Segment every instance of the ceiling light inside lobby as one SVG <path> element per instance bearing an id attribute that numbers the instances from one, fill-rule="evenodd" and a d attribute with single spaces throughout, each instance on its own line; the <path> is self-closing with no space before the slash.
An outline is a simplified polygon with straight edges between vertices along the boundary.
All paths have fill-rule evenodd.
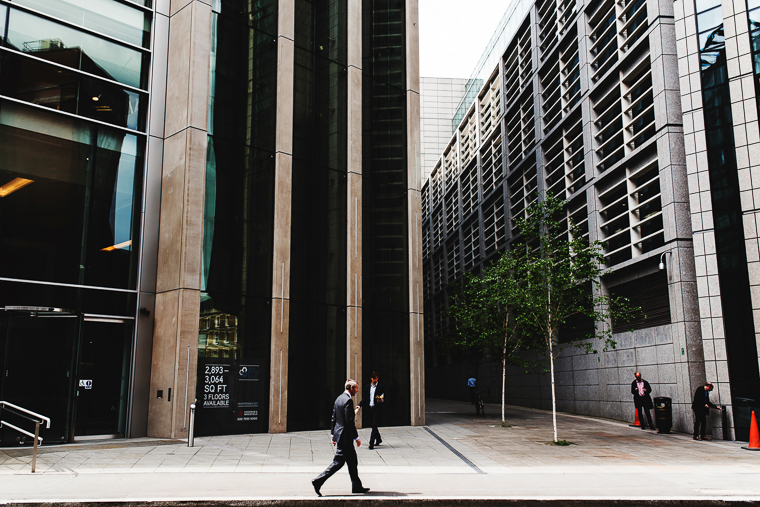
<path id="1" fill-rule="evenodd" d="M 119 249 L 123 249 L 130 246 L 131 244 L 131 240 L 129 240 L 124 242 L 101 249 L 101 251 L 111 251 Z"/>
<path id="2" fill-rule="evenodd" d="M 4 197 L 34 182 L 34 180 L 27 179 L 23 178 L 15 178 L 6 184 L 0 187 L 0 197 Z"/>

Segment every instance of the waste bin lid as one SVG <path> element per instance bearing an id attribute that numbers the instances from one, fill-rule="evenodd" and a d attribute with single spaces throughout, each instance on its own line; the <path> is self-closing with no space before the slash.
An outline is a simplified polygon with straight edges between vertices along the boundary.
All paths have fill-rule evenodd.
<path id="1" fill-rule="evenodd" d="M 672 399 L 668 397 L 655 397 L 654 399 L 655 403 L 668 403 L 672 402 Z"/>

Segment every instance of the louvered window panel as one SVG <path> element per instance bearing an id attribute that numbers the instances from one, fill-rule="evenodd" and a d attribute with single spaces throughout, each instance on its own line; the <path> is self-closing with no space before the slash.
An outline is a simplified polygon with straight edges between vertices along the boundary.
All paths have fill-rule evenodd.
<path id="1" fill-rule="evenodd" d="M 567 206 L 567 214 L 569 221 L 576 226 L 581 238 L 585 238 L 588 239 L 589 231 L 588 215 L 587 202 L 585 193 L 581 193 L 570 201 Z"/>
<path id="2" fill-rule="evenodd" d="M 654 158 L 647 163 L 642 164 L 637 170 L 629 171 L 629 179 L 631 211 L 633 255 L 638 256 L 654 250 L 664 245 L 664 233 L 658 161 Z"/>
<path id="3" fill-rule="evenodd" d="M 577 11 L 576 0 L 558 0 L 557 5 L 557 16 L 559 29 L 559 33 L 562 34 L 568 29 L 574 25 L 571 22 Z"/>
<path id="4" fill-rule="evenodd" d="M 425 221 L 422 227 L 422 243 L 423 259 L 427 259 L 430 253 L 430 226 L 428 221 Z"/>
<path id="5" fill-rule="evenodd" d="M 443 289 L 445 281 L 444 276 L 444 264 L 443 249 L 433 258 L 433 282 L 434 292 L 438 292 Z"/>
<path id="6" fill-rule="evenodd" d="M 619 61 L 618 53 L 617 12 L 616 8 L 618 4 L 611 0 L 602 3 L 589 19 L 589 24 L 591 29 L 590 40 L 590 45 L 592 76 L 592 81 L 596 82 Z"/>
<path id="7" fill-rule="evenodd" d="M 431 297 L 433 292 L 432 287 L 432 277 L 430 269 L 423 269 L 423 297 L 426 301 Z"/>
<path id="8" fill-rule="evenodd" d="M 498 72 L 495 71 L 488 82 L 484 87 L 479 98 L 480 110 L 480 124 L 481 140 L 487 138 L 497 125 L 501 112 L 501 95 L 498 76 Z"/>
<path id="9" fill-rule="evenodd" d="M 464 221 L 476 207 L 478 203 L 478 192 L 477 169 L 477 165 L 474 159 L 471 164 L 463 170 L 460 177 L 461 185 L 462 207 L 462 215 Z"/>
<path id="10" fill-rule="evenodd" d="M 535 142 L 535 127 L 533 109 L 533 97 L 529 87 L 521 98 L 519 103 L 515 104 L 509 114 L 507 121 L 507 129 L 508 153 L 510 164 L 515 165 L 519 163 L 528 153 L 532 149 Z"/>
<path id="11" fill-rule="evenodd" d="M 549 51 L 557 40 L 558 33 L 557 14 L 557 5 L 556 0 L 544 0 L 537 3 L 537 8 L 539 20 L 538 33 L 542 59 L 549 54 Z"/>
<path id="12" fill-rule="evenodd" d="M 564 154 L 564 139 L 560 131 L 543 143 L 544 161 L 544 173 L 547 192 L 561 199 L 566 199 L 566 193 L 565 163 Z"/>
<path id="13" fill-rule="evenodd" d="M 459 244 L 458 238 L 455 238 L 446 243 L 446 259 L 448 282 L 450 284 L 460 277 L 461 271 Z"/>
<path id="14" fill-rule="evenodd" d="M 582 188 L 586 181 L 585 174 L 585 155 L 584 151 L 582 119 L 579 115 L 576 121 L 568 120 L 564 129 L 564 157 L 565 165 L 566 187 L 569 195 L 573 194 Z"/>
<path id="15" fill-rule="evenodd" d="M 473 108 L 460 127 L 459 132 L 460 141 L 461 161 L 462 166 L 466 165 L 475 157 L 476 151 L 477 137 L 475 113 Z"/>
<path id="16" fill-rule="evenodd" d="M 624 0 L 618 7 L 621 11 L 618 17 L 622 23 L 619 30 L 622 40 L 621 47 L 624 52 L 630 49 L 641 37 L 645 33 L 648 26 L 647 5 L 645 0 Z"/>
<path id="17" fill-rule="evenodd" d="M 429 180 L 431 189 L 430 193 L 431 193 L 430 199 L 431 203 L 431 210 L 436 208 L 440 204 L 442 196 L 442 169 L 441 162 L 439 162 L 433 171 Z"/>
<path id="18" fill-rule="evenodd" d="M 542 91 L 540 95 L 541 99 L 543 119 L 542 123 L 545 131 L 549 130 L 555 126 L 562 116 L 562 110 L 560 72 L 560 62 L 555 53 L 554 63 L 545 66 L 539 77 Z"/>
<path id="19" fill-rule="evenodd" d="M 481 150 L 481 160 L 482 168 L 481 172 L 483 181 L 483 196 L 489 194 L 499 183 L 502 179 L 503 175 L 502 154 L 502 139 L 500 133 L 501 129 L 497 127 L 492 136 L 486 142 Z"/>
<path id="20" fill-rule="evenodd" d="M 641 307 L 640 311 L 634 312 L 629 316 L 630 322 L 620 321 L 613 322 L 612 333 L 623 333 L 632 330 L 666 325 L 671 323 L 667 274 L 665 271 L 658 271 L 652 274 L 612 287 L 610 291 L 613 297 L 623 297 L 628 299 L 632 307 Z"/>
<path id="21" fill-rule="evenodd" d="M 434 250 L 440 246 L 443 236 L 443 212 L 441 208 L 439 208 L 433 213 L 431 222 L 432 232 L 432 236 L 433 248 Z"/>
<path id="22" fill-rule="evenodd" d="M 523 167 L 518 169 L 508 177 L 508 188 L 510 200 L 510 230 L 512 235 L 516 236 L 519 232 L 517 228 L 517 220 L 526 217 L 526 206 L 536 199 L 537 182 L 535 160 L 530 163 L 526 163 Z"/>
<path id="23" fill-rule="evenodd" d="M 595 118 L 594 125 L 594 139 L 597 167 L 600 172 L 607 170 L 624 157 L 623 114 L 619 87 L 615 86 L 593 106 Z"/>
<path id="24" fill-rule="evenodd" d="M 474 219 L 464 226 L 462 230 L 463 240 L 462 246 L 463 253 L 464 269 L 469 271 L 474 266 L 475 262 L 479 257 L 479 224 L 476 216 Z"/>
<path id="25" fill-rule="evenodd" d="M 430 210 L 429 202 L 430 196 L 430 183 L 429 181 L 424 184 L 421 193 L 421 211 L 423 219 L 425 219 L 428 217 Z"/>
<path id="26" fill-rule="evenodd" d="M 458 171 L 457 164 L 457 158 L 455 141 L 454 140 L 444 152 L 443 159 L 443 193 L 448 194 L 452 188 L 456 188 L 457 182 L 457 175 Z"/>
<path id="27" fill-rule="evenodd" d="M 600 215 L 600 225 L 601 237 L 605 246 L 605 253 L 608 266 L 614 265 L 632 258 L 631 246 L 630 223 L 627 183 L 627 179 L 620 179 L 615 183 L 599 193 L 599 200 L 601 204 Z"/>
<path id="28" fill-rule="evenodd" d="M 504 204 L 504 200 L 502 195 L 497 195 L 483 206 L 483 235 L 485 256 L 487 256 L 499 249 L 503 244 L 505 239 Z"/>
<path id="29" fill-rule="evenodd" d="M 579 102 L 581 95 L 581 89 L 579 59 L 579 55 L 577 35 L 574 30 L 573 35 L 568 35 L 570 42 L 566 47 L 562 49 L 559 58 L 561 86 L 561 105 L 563 113 L 566 114 Z"/>
<path id="30" fill-rule="evenodd" d="M 444 201 L 444 205 L 446 217 L 446 234 L 449 235 L 453 234 L 456 228 L 459 224 L 459 214 L 458 193 L 454 187 L 451 192 L 448 193 Z"/>
<path id="31" fill-rule="evenodd" d="M 655 112 L 654 108 L 652 75 L 649 58 L 645 58 L 634 70 L 628 72 L 621 83 L 621 87 L 623 91 L 624 123 L 625 132 L 624 136 L 628 152 L 632 151 L 639 147 L 655 135 Z"/>

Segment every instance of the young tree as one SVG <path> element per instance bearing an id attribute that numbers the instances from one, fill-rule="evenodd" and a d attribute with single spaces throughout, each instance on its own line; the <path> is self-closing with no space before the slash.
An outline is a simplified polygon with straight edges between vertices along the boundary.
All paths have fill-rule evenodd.
<path id="1" fill-rule="evenodd" d="M 449 336 L 450 343 L 462 350 L 477 354 L 484 353 L 494 357 L 500 357 L 502 365 L 502 386 L 501 407 L 502 423 L 506 425 L 505 416 L 506 370 L 507 364 L 521 364 L 518 352 L 524 345 L 522 338 L 516 331 L 516 321 L 515 311 L 518 306 L 519 288 L 515 278 L 516 270 L 515 259 L 509 252 L 505 252 L 494 264 L 485 268 L 481 277 L 468 272 L 464 275 L 456 291 L 450 298 L 448 315 L 452 321 L 453 329 Z"/>
<path id="2" fill-rule="evenodd" d="M 527 207 L 527 217 L 517 221 L 522 240 L 512 246 L 511 254 L 514 260 L 516 279 L 520 282 L 519 297 L 521 309 L 518 313 L 518 324 L 523 334 L 533 336 L 538 349 L 545 352 L 550 367 L 554 442 L 558 442 L 556 417 L 555 360 L 567 346 L 575 346 L 596 354 L 595 339 L 600 340 L 604 351 L 615 347 L 610 325 L 610 319 L 627 321 L 632 309 L 625 298 L 612 298 L 602 294 L 600 278 L 605 274 L 603 249 L 600 241 L 589 242 L 572 222 L 564 218 L 566 201 L 548 195 L 542 200 L 537 200 Z M 576 316 L 583 316 L 595 325 L 589 333 L 559 342 L 560 329 Z"/>

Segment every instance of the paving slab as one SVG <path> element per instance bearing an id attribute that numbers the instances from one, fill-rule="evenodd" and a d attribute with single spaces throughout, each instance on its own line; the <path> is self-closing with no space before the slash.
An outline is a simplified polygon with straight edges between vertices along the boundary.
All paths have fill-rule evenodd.
<path id="1" fill-rule="evenodd" d="M 350 495 L 350 480 L 344 468 L 324 485 L 319 502 L 331 501 L 340 505 L 400 502 L 411 500 L 432 505 L 466 505 L 499 501 L 524 505 L 534 501 L 551 502 L 575 501 L 577 505 L 610 505 L 619 500 L 629 504 L 685 502 L 760 505 L 760 452 L 741 450 L 742 443 L 722 441 L 694 441 L 689 434 L 660 434 L 614 421 L 558 413 L 559 438 L 573 443 L 568 446 L 552 445 L 551 412 L 507 406 L 506 426 L 501 425 L 499 406 L 485 406 L 490 417 L 476 417 L 471 404 L 427 399 L 426 427 L 382 427 L 383 444 L 370 451 L 365 444 L 358 449 L 360 478 L 371 491 L 366 495 Z M 146 439 L 81 443 L 40 448 L 35 475 L 31 473 L 31 448 L 0 449 L 0 503 L 19 506 L 34 503 L 96 505 L 100 502 L 146 502 L 178 506 L 191 502 L 232 505 L 236 502 L 266 502 L 271 505 L 305 505 L 318 500 L 309 482 L 333 460 L 328 431 L 312 431 L 284 434 L 259 434 L 230 437 L 198 437 L 191 449 L 186 441 Z M 369 428 L 360 430 L 362 440 L 369 438 Z"/>

